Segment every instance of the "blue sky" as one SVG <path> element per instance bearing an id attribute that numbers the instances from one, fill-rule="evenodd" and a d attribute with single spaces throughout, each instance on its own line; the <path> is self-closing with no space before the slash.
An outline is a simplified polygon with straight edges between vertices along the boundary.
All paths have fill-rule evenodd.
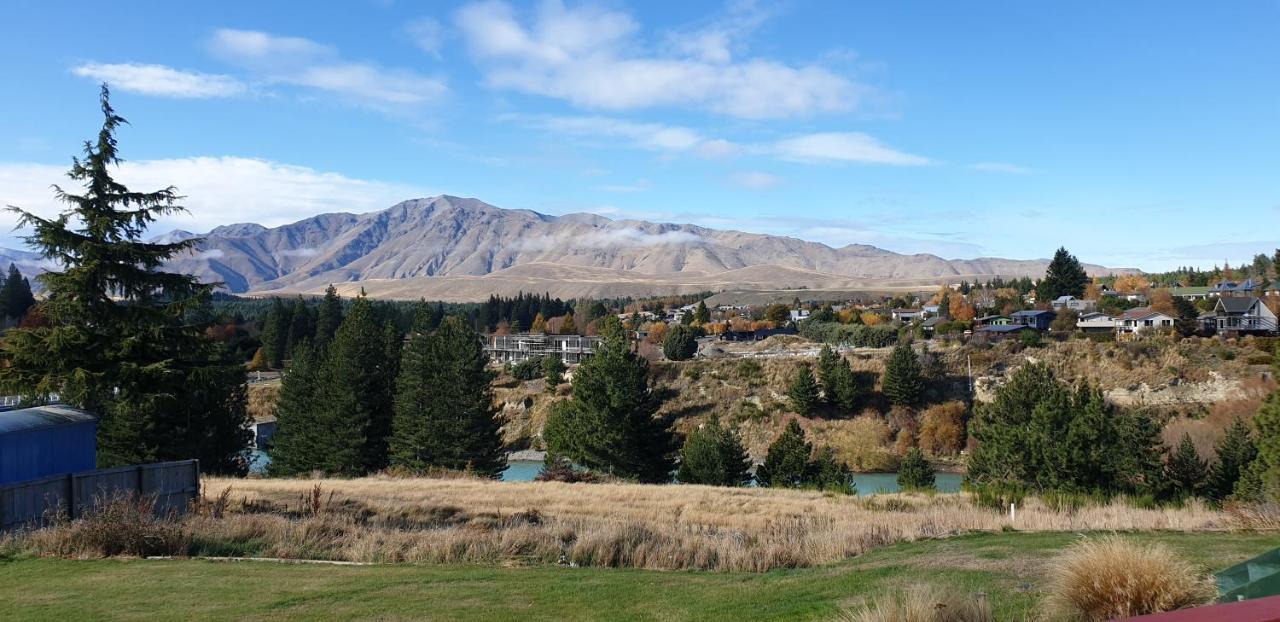
<path id="1" fill-rule="evenodd" d="M 95 82 L 112 82 L 114 105 L 134 124 L 121 132 L 127 183 L 179 186 L 193 214 L 161 225 L 199 231 L 236 220 L 278 225 L 324 211 L 371 211 L 405 198 L 445 193 L 554 214 L 587 211 L 614 217 L 683 222 L 946 256 L 1046 257 L 1063 244 L 1086 261 L 1151 269 L 1241 261 L 1280 245 L 1280 3 L 1114 2 L 1048 3 L 862 2 L 399 2 L 314 3 L 304 12 L 289 3 L 236 2 L 95 4 L 51 1 L 6 6 L 7 37 L 0 38 L 0 69 L 8 84 L 0 108 L 0 201 L 51 213 L 48 189 L 99 123 Z"/>

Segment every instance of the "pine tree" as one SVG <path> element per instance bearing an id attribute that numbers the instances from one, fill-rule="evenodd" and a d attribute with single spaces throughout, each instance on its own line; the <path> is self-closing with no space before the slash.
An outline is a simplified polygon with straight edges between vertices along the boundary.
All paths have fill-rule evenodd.
<path id="1" fill-rule="evenodd" d="M 1037 301 L 1049 301 L 1064 295 L 1074 296 L 1078 298 L 1083 297 L 1085 289 L 1090 280 L 1086 272 L 1077 259 L 1064 248 L 1059 248 L 1056 252 L 1047 269 L 1045 276 L 1040 282 L 1037 288 Z"/>
<path id="2" fill-rule="evenodd" d="M 808 364 L 801 364 L 788 389 L 788 397 L 793 410 L 802 416 L 808 416 L 813 413 L 819 402 L 819 387 Z"/>
<path id="3" fill-rule="evenodd" d="M 707 325 L 711 320 L 710 312 L 705 303 L 705 301 L 700 300 L 696 309 L 694 316 L 695 322 L 700 325 Z"/>
<path id="4" fill-rule="evenodd" d="M 806 440 L 804 431 L 796 420 L 792 419 L 784 431 L 769 447 L 764 461 L 757 470 L 756 479 L 761 487 L 799 488 L 805 484 L 809 469 L 809 462 L 813 449 L 811 444 Z"/>
<path id="5" fill-rule="evenodd" d="M 308 306 L 302 298 L 298 297 L 294 302 L 290 310 L 290 321 L 284 354 L 285 359 L 291 358 L 294 350 L 303 343 L 314 339 L 314 319 Z"/>
<path id="6" fill-rule="evenodd" d="M 501 437 L 501 423 L 494 408 L 491 384 L 493 374 L 486 367 L 488 360 L 479 336 L 457 316 L 446 319 L 434 333 L 424 332 L 421 324 L 417 325 L 404 350 L 400 374 L 397 381 L 391 451 L 393 464 L 419 470 L 434 467 L 456 470 L 469 470 L 485 477 L 497 478 L 508 467 Z"/>
<path id="7" fill-rule="evenodd" d="M 294 352 L 291 365 L 282 378 L 281 387 L 276 406 L 277 428 L 271 438 L 269 453 L 272 459 L 267 471 L 274 476 L 289 476 L 327 469 L 327 454 L 334 443 L 329 431 L 321 427 L 323 417 L 321 412 L 320 391 L 324 381 L 322 375 L 324 362 L 315 346 L 304 341 Z"/>
<path id="8" fill-rule="evenodd" d="M 897 478 L 897 484 L 903 491 L 924 490 L 936 490 L 935 470 L 928 462 L 919 448 L 913 447 L 908 451 L 899 467 Z"/>
<path id="9" fill-rule="evenodd" d="M 903 343 L 895 347 L 887 361 L 882 384 L 884 394 L 893 405 L 912 406 L 920 402 L 923 395 L 924 385 L 922 378 L 922 368 L 918 358 L 909 344 Z"/>
<path id="10" fill-rule="evenodd" d="M 1210 472 L 1206 492 L 1209 497 L 1219 501 L 1227 499 L 1234 491 L 1237 483 L 1257 455 L 1257 449 L 1252 438 L 1249 427 L 1241 418 L 1237 417 L 1216 448 L 1216 457 Z"/>
<path id="11" fill-rule="evenodd" d="M 680 463 L 676 478 L 681 483 L 720 486 L 744 486 L 751 481 L 750 468 L 752 464 L 737 434 L 721 426 L 718 420 L 713 418 L 710 422 L 691 432 L 686 439 L 680 454 Z"/>
<path id="12" fill-rule="evenodd" d="M 283 361 L 286 355 L 289 332 L 290 319 L 288 310 L 281 299 L 277 297 L 272 299 L 272 305 L 264 321 L 261 337 L 262 345 L 268 365 L 272 368 L 278 369 L 283 367 Z"/>
<path id="13" fill-rule="evenodd" d="M 15 264 L 11 263 L 7 275 L 0 286 L 0 307 L 3 311 L 3 316 L 17 320 L 21 320 L 35 303 L 29 281 L 20 272 Z"/>
<path id="14" fill-rule="evenodd" d="M 845 411 L 851 411 L 855 409 L 860 398 L 860 392 L 857 381 L 847 360 L 835 353 L 829 345 L 824 345 L 819 355 L 818 366 L 819 379 L 822 385 L 825 399 L 829 404 Z"/>
<path id="15" fill-rule="evenodd" d="M 1272 392 L 1252 420 L 1257 433 L 1257 455 L 1250 467 L 1252 478 L 1256 478 L 1257 496 L 1260 500 L 1280 500 L 1280 390 Z"/>
<path id="16" fill-rule="evenodd" d="M 830 447 L 822 447 L 816 451 L 814 457 L 806 466 L 806 473 L 803 484 L 804 487 L 845 494 L 857 494 L 850 470 L 835 457 L 834 450 Z"/>
<path id="17" fill-rule="evenodd" d="M 544 437 L 550 451 L 588 469 L 601 470 L 616 476 L 652 483 L 669 481 L 673 468 L 673 439 L 664 420 L 655 417 L 661 402 L 648 385 L 648 363 L 633 352 L 617 317 L 606 317 L 600 327 L 601 342 L 592 356 L 577 367 L 572 383 L 572 400 L 557 405 L 544 428 Z"/>
<path id="18" fill-rule="evenodd" d="M 553 354 L 546 357 L 542 362 L 542 366 L 545 382 L 548 390 L 553 391 L 563 380 L 566 367 L 561 357 L 557 354 Z"/>
<path id="19" fill-rule="evenodd" d="M 319 347 L 326 347 L 333 338 L 343 319 L 343 311 L 341 299 L 338 295 L 333 285 L 329 285 L 326 289 L 325 294 L 320 303 L 317 313 L 315 324 L 315 332 L 314 343 Z"/>
<path id="20" fill-rule="evenodd" d="M 111 177 L 111 168 L 119 163 L 115 132 L 124 121 L 111 107 L 105 84 L 100 99 L 105 122 L 95 142 L 86 143 L 84 159 L 75 159 L 68 177 L 85 185 L 84 194 L 76 195 L 55 186 L 56 197 L 71 207 L 57 218 L 47 219 L 14 207 L 20 226 L 33 230 L 25 241 L 63 268 L 39 276 L 47 294 L 41 325 L 10 330 L 2 346 L 5 364 L 0 367 L 0 387 L 38 403 L 57 393 L 62 402 L 99 414 L 99 464 L 108 466 L 199 457 L 208 472 L 244 472 L 243 450 L 249 439 L 243 393 L 244 366 L 204 334 L 203 327 L 186 320 L 208 304 L 211 288 L 188 275 L 161 271 L 165 262 L 196 245 L 196 239 L 170 244 L 144 242 L 143 235 L 156 218 L 182 211 L 175 187 L 148 193 L 132 192 Z"/>
<path id="21" fill-rule="evenodd" d="M 323 378 L 325 383 L 319 393 L 324 401 L 316 407 L 324 416 L 323 424 L 331 431 L 334 444 L 327 471 L 337 475 L 361 475 L 387 466 L 387 440 L 390 435 L 394 395 L 392 387 L 394 376 L 386 376 L 386 349 L 383 326 L 379 323 L 369 300 L 362 296 L 356 299 L 340 325 L 328 347 Z"/>
<path id="22" fill-rule="evenodd" d="M 841 363 L 842 357 L 835 352 L 829 344 L 824 344 L 819 353 L 817 365 L 818 378 L 822 385 L 828 401 L 831 399 L 831 388 L 830 384 L 834 377 L 836 367 Z"/>
<path id="23" fill-rule="evenodd" d="M 667 334 L 663 341 L 663 353 L 666 358 L 673 361 L 681 361 L 690 359 L 696 354 L 698 346 L 693 329 L 683 325 L 675 325 Z"/>
<path id="24" fill-rule="evenodd" d="M 1208 476 L 1208 465 L 1199 455 L 1189 435 L 1185 433 L 1166 466 L 1166 479 L 1172 493 L 1178 496 L 1195 496 L 1201 493 Z"/>

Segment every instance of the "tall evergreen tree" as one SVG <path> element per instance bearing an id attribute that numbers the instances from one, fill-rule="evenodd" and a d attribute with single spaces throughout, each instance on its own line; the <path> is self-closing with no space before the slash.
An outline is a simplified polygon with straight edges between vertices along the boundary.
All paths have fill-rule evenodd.
<path id="1" fill-rule="evenodd" d="M 676 325 L 671 328 L 664 339 L 662 348 L 664 356 L 668 359 L 674 361 L 681 361 L 690 359 L 696 354 L 698 346 L 695 335 L 694 330 L 684 325 Z"/>
<path id="2" fill-rule="evenodd" d="M 705 325 L 709 323 L 711 319 L 710 312 L 705 303 L 705 301 L 700 300 L 696 309 L 694 316 L 695 321 L 700 325 Z"/>
<path id="3" fill-rule="evenodd" d="M 886 364 L 882 385 L 882 391 L 893 405 L 913 406 L 919 403 L 923 396 L 924 386 L 922 375 L 922 367 L 917 356 L 908 343 L 902 343 L 895 347 Z"/>
<path id="4" fill-rule="evenodd" d="M 792 419 L 783 432 L 769 447 L 764 461 L 757 470 L 756 479 L 762 487 L 798 488 L 804 485 L 809 469 L 809 462 L 813 450 L 812 446 L 806 439 L 804 431 L 796 420 Z"/>
<path id="5" fill-rule="evenodd" d="M 564 362 L 558 354 L 550 354 L 542 362 L 542 368 L 547 389 L 552 392 L 563 380 L 566 369 Z"/>
<path id="6" fill-rule="evenodd" d="M 1259 500 L 1280 500 L 1280 389 L 1271 393 L 1256 415 L 1253 421 L 1257 434 L 1257 455 L 1250 467 L 1250 475 L 1257 493 L 1255 497 Z"/>
<path id="7" fill-rule="evenodd" d="M 1210 498 L 1221 501 L 1231 496 L 1242 475 L 1258 454 L 1248 425 L 1241 418 L 1237 417 L 1216 448 L 1216 458 L 1211 468 L 1206 492 Z"/>
<path id="8" fill-rule="evenodd" d="M 1176 496 L 1197 496 L 1201 493 L 1208 477 L 1208 465 L 1199 455 L 1189 435 L 1185 433 L 1166 465 L 1166 479 L 1171 493 Z"/>
<path id="9" fill-rule="evenodd" d="M 332 340 L 343 319 L 343 311 L 342 302 L 333 285 L 329 285 L 326 289 L 324 296 L 321 301 L 316 316 L 314 341 L 317 346 L 324 347 Z"/>
<path id="10" fill-rule="evenodd" d="M 291 358 L 294 350 L 304 343 L 314 338 L 314 320 L 310 309 L 302 298 L 298 297 L 292 305 L 289 313 L 290 321 L 286 343 L 284 358 Z"/>
<path id="11" fill-rule="evenodd" d="M 808 416 L 813 413 L 819 402 L 819 387 L 808 364 L 801 364 L 798 369 L 788 389 L 788 396 L 792 409 L 802 416 Z"/>
<path id="12" fill-rule="evenodd" d="M 55 394 L 64 402 L 99 414 L 99 463 L 103 466 L 187 458 L 201 458 L 210 472 L 241 472 L 245 467 L 245 450 L 249 437 L 242 390 L 244 367 L 187 318 L 208 304 L 212 287 L 184 274 L 162 271 L 163 263 L 193 247 L 200 240 L 188 240 L 170 244 L 145 242 L 143 235 L 156 218 L 183 211 L 174 187 L 147 193 L 133 192 L 112 178 L 111 169 L 119 164 L 115 132 L 124 121 L 111 107 L 105 84 L 100 95 L 104 122 L 95 142 L 86 143 L 83 159 L 75 158 L 68 176 L 85 187 L 84 194 L 73 194 L 55 186 L 55 195 L 70 208 L 52 220 L 14 207 L 20 226 L 32 229 L 25 241 L 63 268 L 39 276 L 47 293 L 41 325 L 10 330 L 2 346 L 5 364 L 0 367 L 0 388 L 40 402 Z"/>
<path id="13" fill-rule="evenodd" d="M 0 306 L 3 310 L 4 316 L 18 320 L 22 319 L 35 302 L 29 282 L 20 272 L 15 264 L 11 263 L 7 275 L 0 286 Z"/>
<path id="14" fill-rule="evenodd" d="M 607 316 L 600 326 L 601 342 L 592 357 L 577 367 L 572 383 L 572 400 L 557 405 L 544 428 L 544 437 L 551 452 L 567 458 L 584 467 L 650 483 L 669 481 L 674 465 L 673 439 L 665 421 L 655 417 L 661 402 L 648 385 L 648 363 L 633 352 L 617 317 Z"/>
<path id="15" fill-rule="evenodd" d="M 396 389 L 394 431 L 391 442 L 392 463 L 418 470 L 435 467 L 457 470 L 469 469 L 486 477 L 496 478 L 508 467 L 491 389 L 492 373 L 486 369 L 488 358 L 479 337 L 461 318 L 451 317 L 446 319 L 434 333 L 428 333 L 421 322 L 416 326 L 404 351 Z"/>
<path id="16" fill-rule="evenodd" d="M 334 474 L 361 475 L 387 466 L 387 440 L 390 435 L 394 396 L 393 384 L 395 376 L 388 376 L 387 349 L 383 326 L 377 319 L 371 303 L 363 296 L 356 298 L 329 345 L 323 375 L 325 383 L 320 393 L 324 402 L 317 407 L 325 416 L 325 422 L 341 445 L 331 459 Z"/>
<path id="17" fill-rule="evenodd" d="M 1064 248 L 1060 247 L 1056 252 L 1047 269 L 1045 276 L 1040 282 L 1037 288 L 1037 301 L 1049 301 L 1064 295 L 1070 295 L 1078 298 L 1083 297 L 1085 289 L 1090 281 L 1089 277 L 1079 261 Z"/>
<path id="18" fill-rule="evenodd" d="M 680 483 L 720 486 L 744 486 L 751 481 L 750 469 L 752 464 L 737 434 L 721 425 L 717 419 L 713 420 L 691 432 L 686 439 L 680 454 L 680 461 L 677 477 Z"/>
<path id="19" fill-rule="evenodd" d="M 834 377 L 835 370 L 841 361 L 842 357 L 835 352 L 829 344 L 824 344 L 819 353 L 817 365 L 818 378 L 822 385 L 828 399 L 830 399 L 830 388 L 829 384 Z"/>
<path id="20" fill-rule="evenodd" d="M 903 491 L 919 490 L 936 490 L 936 481 L 934 468 L 928 462 L 919 448 L 913 447 L 908 451 L 899 467 L 897 478 L 897 483 Z"/>
<path id="21" fill-rule="evenodd" d="M 324 380 L 322 375 L 324 362 L 315 346 L 307 341 L 295 349 L 291 365 L 283 375 L 276 407 L 277 429 L 271 438 L 269 452 L 272 459 L 267 471 L 273 476 L 287 476 L 329 470 L 329 454 L 335 443 L 343 443 L 342 439 L 335 439 L 322 423 L 324 418 L 319 396 Z"/>
<path id="22" fill-rule="evenodd" d="M 262 345 L 267 362 L 270 367 L 278 369 L 283 367 L 283 361 L 286 357 L 290 323 L 289 311 L 280 297 L 272 298 L 272 305 L 264 320 L 261 336 Z"/>
<path id="23" fill-rule="evenodd" d="M 840 356 L 828 345 L 824 345 L 819 354 L 818 365 L 818 373 L 826 401 L 833 406 L 845 411 L 851 411 L 856 408 L 860 396 L 860 392 L 857 381 L 847 360 Z"/>

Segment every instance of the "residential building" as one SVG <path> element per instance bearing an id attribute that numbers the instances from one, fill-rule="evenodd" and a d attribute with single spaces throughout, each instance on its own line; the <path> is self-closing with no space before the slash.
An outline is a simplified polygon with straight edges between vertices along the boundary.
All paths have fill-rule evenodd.
<path id="1" fill-rule="evenodd" d="M 1026 326 L 1033 328 L 1040 331 L 1047 331 L 1049 327 L 1056 315 L 1053 311 L 1045 310 L 1024 310 L 1013 313 L 1010 317 L 1011 321 L 1011 325 Z"/>
<path id="2" fill-rule="evenodd" d="M 791 309 L 789 312 L 790 322 L 798 322 L 809 318 L 812 312 L 808 309 Z"/>
<path id="3" fill-rule="evenodd" d="M 1077 329 L 1087 333 L 1104 333 L 1116 331 L 1117 319 L 1100 312 L 1095 311 L 1082 314 L 1078 318 L 1076 324 Z"/>
<path id="4" fill-rule="evenodd" d="M 1097 306 L 1097 301 L 1080 299 L 1070 295 L 1063 295 L 1052 301 L 1051 305 L 1054 310 L 1068 309 L 1083 313 L 1095 310 Z"/>
<path id="5" fill-rule="evenodd" d="M 1011 321 L 1009 317 L 1001 315 L 989 315 L 987 316 L 979 317 L 974 320 L 976 326 L 993 326 L 1010 325 Z"/>
<path id="6" fill-rule="evenodd" d="M 1176 318 L 1158 311 L 1153 310 L 1149 307 L 1137 307 L 1126 311 L 1116 320 L 1115 329 L 1118 335 L 1136 336 L 1148 332 L 1159 330 L 1172 330 L 1176 323 Z"/>
<path id="7" fill-rule="evenodd" d="M 912 309 L 896 308 L 891 310 L 891 319 L 898 322 L 907 323 L 922 318 L 924 313 L 922 309 Z"/>
<path id="8" fill-rule="evenodd" d="M 1191 300 L 1202 300 L 1210 298 L 1210 286 L 1192 286 L 1188 287 L 1178 286 L 1168 288 L 1168 290 L 1173 297 Z"/>
<path id="9" fill-rule="evenodd" d="M 1245 281 L 1239 282 L 1225 280 L 1215 284 L 1209 291 L 1212 296 L 1222 297 L 1223 296 L 1253 296 L 1259 288 L 1259 284 L 1251 279 L 1246 279 Z"/>
<path id="10" fill-rule="evenodd" d="M 593 336 L 536 334 L 532 333 L 521 333 L 508 335 L 489 335 L 486 340 L 485 348 L 492 360 L 503 363 L 508 362 L 517 363 L 550 355 L 558 355 L 565 364 L 576 364 L 590 357 L 602 338 Z"/>
<path id="11" fill-rule="evenodd" d="M 1277 332 L 1277 317 L 1264 303 L 1262 299 L 1250 296 L 1223 296 L 1218 298 L 1211 315 L 1201 316 L 1202 327 L 1222 333 L 1251 333 L 1272 334 Z"/>
<path id="12" fill-rule="evenodd" d="M 977 329 L 974 334 L 976 337 L 992 341 L 1002 340 L 1011 337 L 1017 337 L 1023 333 L 1036 330 L 1033 326 L 1014 324 L 1006 324 L 1004 325 L 993 325 L 983 326 Z"/>

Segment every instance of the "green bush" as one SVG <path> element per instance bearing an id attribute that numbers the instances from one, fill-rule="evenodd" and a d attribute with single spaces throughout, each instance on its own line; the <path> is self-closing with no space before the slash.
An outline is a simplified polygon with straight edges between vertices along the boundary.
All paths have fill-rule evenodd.
<path id="1" fill-rule="evenodd" d="M 533 380 L 543 376 L 542 358 L 531 358 L 511 366 L 510 369 L 512 376 L 518 380 L 525 381 Z"/>
<path id="2" fill-rule="evenodd" d="M 898 342 L 898 333 L 893 327 L 885 326 L 846 325 L 835 322 L 826 322 L 810 320 L 799 323 L 799 335 L 814 341 L 835 344 L 845 344 L 856 347 L 890 347 Z"/>

